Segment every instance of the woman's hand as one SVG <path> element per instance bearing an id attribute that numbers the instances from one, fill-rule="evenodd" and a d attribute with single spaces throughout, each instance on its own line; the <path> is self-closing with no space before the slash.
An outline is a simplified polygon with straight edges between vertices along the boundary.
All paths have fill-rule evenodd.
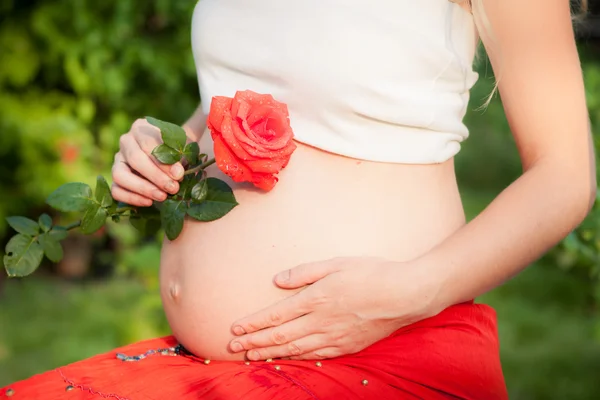
<path id="1" fill-rule="evenodd" d="M 277 275 L 274 282 L 282 288 L 293 289 L 306 286 L 303 290 L 286 299 L 259 312 L 236 322 L 232 329 L 238 337 L 229 344 L 233 352 L 246 351 L 249 360 L 262 360 L 271 358 L 318 359 L 330 358 L 357 352 L 389 335 L 401 327 L 441 312 L 434 305 L 438 284 L 433 277 L 426 276 L 424 272 L 407 263 L 397 263 L 375 258 L 338 258 L 327 261 L 302 265 Z"/>
<path id="2" fill-rule="evenodd" d="M 160 130 L 150 124 L 144 119 L 139 119 L 134 122 L 129 132 L 120 137 L 120 150 L 116 153 L 112 171 L 113 182 L 112 189 L 112 195 L 117 200 L 134 206 L 151 206 L 153 201 L 164 201 L 168 193 L 173 194 L 177 193 L 179 189 L 178 181 L 183 177 L 184 171 L 183 166 L 179 163 L 168 165 L 160 164 L 151 154 L 152 150 L 162 142 Z"/>

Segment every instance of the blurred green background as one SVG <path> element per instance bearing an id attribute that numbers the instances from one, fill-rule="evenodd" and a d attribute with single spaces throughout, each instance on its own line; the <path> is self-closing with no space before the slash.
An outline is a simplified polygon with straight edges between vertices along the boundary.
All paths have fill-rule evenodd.
<path id="1" fill-rule="evenodd" d="M 198 103 L 198 91 L 190 45 L 190 18 L 195 1 L 143 0 L 68 1 L 13 0 L 0 3 L 0 220 L 9 215 L 35 216 L 49 211 L 43 204 L 47 195 L 63 182 L 82 181 L 92 185 L 98 172 L 108 176 L 120 134 L 126 132 L 133 119 L 147 115 L 182 123 Z M 157 238 L 142 238 L 126 224 L 111 224 L 100 234 L 89 237 L 73 235 L 65 242 L 66 257 L 59 265 L 44 265 L 32 278 L 8 280 L 0 273 L 0 385 L 145 338 L 168 334 L 168 328 L 160 307 L 157 277 L 160 250 Z M 480 299 L 498 310 L 503 366 L 512 399 L 600 399 L 600 212 L 598 206 L 577 231 L 516 279 Z M 484 56 L 478 66 L 482 77 L 472 92 L 472 102 L 467 120 L 472 133 L 456 160 L 463 200 L 469 217 L 475 216 L 521 172 L 519 159 L 498 98 L 484 111 L 476 111 L 494 84 Z M 600 125 L 600 42 L 587 38 L 579 40 L 592 124 Z M 1 249 L 12 233 L 5 223 L 0 223 Z M 594 137 L 598 149 L 600 135 Z"/>

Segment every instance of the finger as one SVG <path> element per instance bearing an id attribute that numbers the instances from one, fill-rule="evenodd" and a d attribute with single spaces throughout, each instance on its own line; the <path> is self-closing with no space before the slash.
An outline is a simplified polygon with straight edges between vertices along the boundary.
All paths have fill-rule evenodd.
<path id="1" fill-rule="evenodd" d="M 306 353 L 311 353 L 317 351 L 327 345 L 326 340 L 326 335 L 322 334 L 317 334 L 304 337 L 295 341 L 282 345 L 264 348 L 254 349 L 247 352 L 247 358 L 253 361 L 287 357 L 298 357 L 303 355 Z"/>
<path id="2" fill-rule="evenodd" d="M 115 200 L 128 204 L 136 206 L 147 207 L 151 206 L 153 203 L 151 199 L 149 199 L 127 190 L 114 183 L 113 184 L 111 190 L 112 195 Z"/>
<path id="3" fill-rule="evenodd" d="M 265 329 L 249 334 L 241 336 L 233 340 L 230 344 L 230 349 L 235 353 L 252 349 L 283 345 L 292 342 L 309 335 L 317 333 L 321 333 L 315 328 L 318 326 L 309 315 L 295 319 L 276 327 Z"/>
<path id="4" fill-rule="evenodd" d="M 339 348 L 333 347 L 326 347 L 320 349 L 302 354 L 298 356 L 292 356 L 288 359 L 295 360 L 319 360 L 330 359 L 342 356 L 344 354 Z"/>
<path id="5" fill-rule="evenodd" d="M 150 156 L 150 158 L 159 169 L 170 176 L 174 180 L 178 181 L 182 179 L 184 174 L 184 170 L 183 166 L 180 162 L 170 165 L 160 163 L 156 157 L 152 156 L 152 152 L 156 147 L 162 143 L 162 139 L 160 135 L 160 130 L 143 119 L 134 123 L 134 129 L 132 129 L 132 133 L 136 141 L 143 152 Z"/>
<path id="6" fill-rule="evenodd" d="M 317 281 L 332 273 L 340 271 L 343 267 L 344 264 L 343 259 L 333 259 L 326 261 L 302 264 L 290 269 L 281 272 L 275 276 L 275 283 L 280 287 L 290 289 L 302 287 Z"/>
<path id="7" fill-rule="evenodd" d="M 123 139 L 128 141 L 125 144 L 121 146 L 124 158 L 128 165 L 146 179 L 165 191 L 172 194 L 176 194 L 179 189 L 179 183 L 172 179 L 155 164 L 151 159 L 139 146 L 135 140 L 127 139 Z"/>
<path id="8" fill-rule="evenodd" d="M 280 325 L 284 323 L 295 319 L 312 311 L 312 307 L 313 299 L 311 294 L 306 291 L 302 291 L 277 303 L 250 316 L 237 321 L 233 324 L 232 329 L 235 335 L 241 335 L 254 332 L 263 329 Z"/>
<path id="9" fill-rule="evenodd" d="M 162 202 L 166 199 L 167 195 L 166 193 L 158 188 L 147 180 L 137 175 L 123 162 L 117 162 L 113 169 L 113 182 L 117 184 L 120 187 L 131 192 L 138 194 L 146 198 Z"/>

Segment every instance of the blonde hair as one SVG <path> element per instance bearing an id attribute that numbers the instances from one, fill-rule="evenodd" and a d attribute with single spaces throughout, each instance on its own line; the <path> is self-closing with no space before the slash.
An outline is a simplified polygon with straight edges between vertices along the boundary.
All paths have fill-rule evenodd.
<path id="1" fill-rule="evenodd" d="M 493 43 L 494 37 L 490 22 L 487 17 L 483 4 L 484 0 L 450 0 L 451 2 L 458 3 L 467 3 L 472 12 L 475 24 L 480 38 L 483 37 L 488 39 L 492 44 L 492 46 L 488 45 L 487 52 L 489 53 L 494 51 Z M 573 17 L 574 22 L 580 21 L 584 18 L 588 11 L 589 4 L 589 0 L 578 0 L 578 7 L 574 10 Z M 487 97 L 484 104 L 477 109 L 485 109 L 489 105 L 498 89 L 498 83 L 500 78 L 496 76 L 496 79 L 493 90 Z"/>

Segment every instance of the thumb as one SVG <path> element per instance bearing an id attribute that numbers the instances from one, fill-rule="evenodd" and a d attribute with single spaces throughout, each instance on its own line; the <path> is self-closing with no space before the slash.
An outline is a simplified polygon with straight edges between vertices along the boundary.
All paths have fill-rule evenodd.
<path id="1" fill-rule="evenodd" d="M 182 162 L 178 162 L 174 164 L 167 167 L 172 178 L 178 181 L 179 181 L 183 178 L 184 174 L 184 168 L 181 163 Z"/>
<path id="2" fill-rule="evenodd" d="M 329 275 L 342 269 L 342 264 L 333 260 L 327 260 L 329 261 L 301 264 L 291 269 L 280 272 L 276 275 L 274 280 L 276 285 L 282 288 L 291 289 L 299 288 L 313 283 Z"/>

